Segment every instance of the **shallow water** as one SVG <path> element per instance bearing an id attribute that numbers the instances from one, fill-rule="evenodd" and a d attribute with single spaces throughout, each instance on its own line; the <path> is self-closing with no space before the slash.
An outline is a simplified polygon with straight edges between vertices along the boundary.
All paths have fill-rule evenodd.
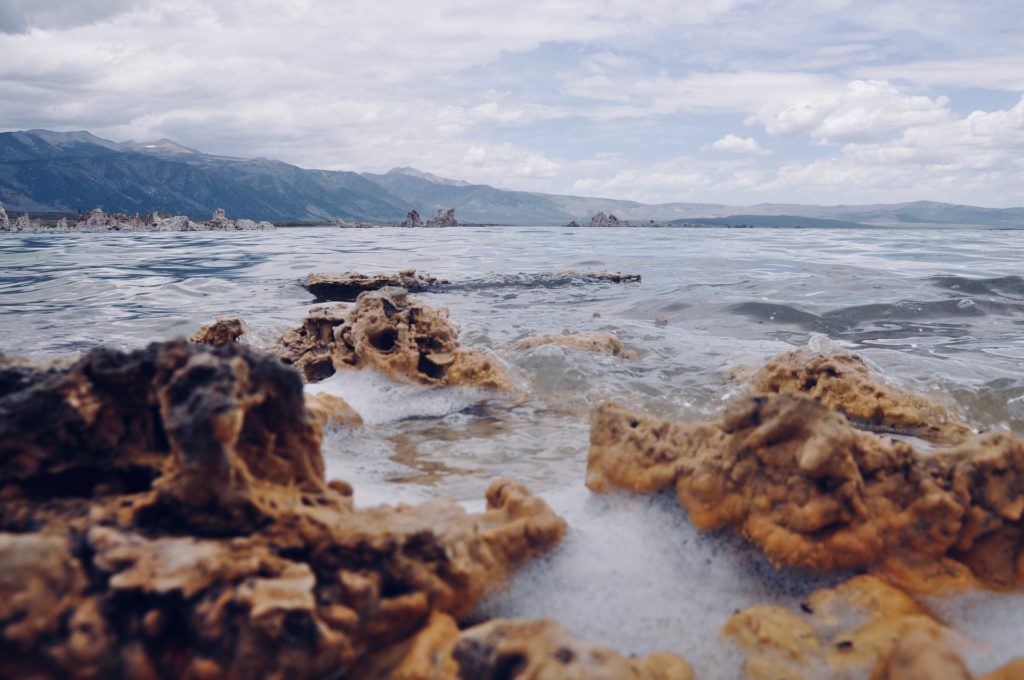
<path id="1" fill-rule="evenodd" d="M 300 320 L 313 298 L 298 284 L 310 272 L 418 270 L 453 281 L 450 287 L 416 296 L 447 308 L 463 328 L 462 343 L 490 349 L 506 363 L 529 400 L 453 391 L 436 394 L 401 390 L 374 375 L 340 377 L 326 389 L 355 397 L 371 425 L 360 430 L 332 432 L 325 443 L 329 474 L 355 482 L 357 503 L 413 501 L 448 493 L 476 508 L 489 481 L 504 474 L 523 480 L 569 519 L 572 528 L 563 549 L 516 577 L 509 591 L 485 605 L 484 614 L 557 616 L 581 636 L 631 653 L 670 648 L 697 662 L 698 669 L 727 668 L 732 651 L 716 642 L 717 630 L 734 609 L 759 601 L 791 602 L 822 582 L 774 572 L 751 551 L 727 537 L 698 535 L 671 498 L 592 497 L 583 487 L 590 407 L 610 398 L 665 416 L 687 418 L 714 416 L 733 389 L 726 372 L 796 346 L 829 341 L 862 354 L 892 381 L 943 399 L 983 429 L 1024 430 L 1024 231 L 973 231 L 961 234 L 918 231 L 494 228 L 433 230 L 346 230 L 323 228 L 234 233 L 0 235 L 0 352 L 43 358 L 73 354 L 101 344 L 127 348 L 188 333 L 218 315 L 239 315 L 249 323 L 252 344 L 266 344 Z M 611 330 L 641 356 L 634 364 L 551 346 L 515 353 L 509 344 L 527 335 Z M 578 283 L 559 287 L 533 276 L 568 269 L 641 273 L 641 284 Z M 1018 599 L 989 604 L 976 598 L 969 607 L 942 612 L 954 624 L 959 610 L 973 634 L 986 606 L 998 608 L 1021 628 L 1024 607 Z M 1015 651 L 1012 637 L 970 657 L 980 671 Z"/>

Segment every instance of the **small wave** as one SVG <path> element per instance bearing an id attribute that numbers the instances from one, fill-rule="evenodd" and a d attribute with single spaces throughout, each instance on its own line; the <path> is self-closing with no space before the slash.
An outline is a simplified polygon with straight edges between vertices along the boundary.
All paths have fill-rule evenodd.
<path id="1" fill-rule="evenodd" d="M 1015 275 L 987 278 L 971 278 L 954 275 L 941 275 L 928 278 L 936 286 L 947 289 L 957 291 L 963 294 L 1024 299 L 1024 277 Z"/>
<path id="2" fill-rule="evenodd" d="M 481 389 L 462 387 L 432 387 L 397 383 L 381 373 L 369 369 L 340 371 L 323 381 L 305 386 L 305 392 L 312 394 L 324 392 L 342 398 L 352 406 L 368 424 L 390 423 L 413 418 L 440 417 L 466 410 L 492 394 Z"/>
<path id="3" fill-rule="evenodd" d="M 477 278 L 468 279 L 432 286 L 430 290 L 447 291 L 472 291 L 508 288 L 548 288 L 597 283 L 639 283 L 640 275 L 605 272 L 564 271 L 555 273 L 535 273 L 491 274 Z"/>

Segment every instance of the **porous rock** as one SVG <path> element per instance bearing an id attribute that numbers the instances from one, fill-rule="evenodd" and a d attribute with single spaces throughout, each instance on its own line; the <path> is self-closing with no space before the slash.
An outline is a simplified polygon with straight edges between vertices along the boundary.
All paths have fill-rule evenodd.
<path id="1" fill-rule="evenodd" d="M 693 524 L 704 531 L 731 526 L 759 547 L 774 564 L 826 570 L 871 566 L 897 554 L 923 560 L 951 557 L 964 562 L 982 582 L 1005 587 L 1024 583 L 1024 442 L 1006 432 L 978 435 L 956 447 L 921 453 L 908 443 L 854 428 L 844 417 L 801 395 L 773 395 L 735 400 L 719 421 L 674 422 L 633 412 L 611 403 L 600 406 L 593 415 L 586 485 L 596 491 L 615 487 L 647 492 L 673 488 Z"/>
<path id="2" fill-rule="evenodd" d="M 0 677 L 299 678 L 342 676 L 370 651 L 396 644 L 419 631 L 436 611 L 461 619 L 519 563 L 548 550 L 562 539 L 564 523 L 518 483 L 497 480 L 487 492 L 487 511 L 470 515 L 455 500 L 443 499 L 416 506 L 353 508 L 350 485 L 325 479 L 317 421 L 306 412 L 299 373 L 238 343 L 214 349 L 177 340 L 129 353 L 96 349 L 69 367 L 34 367 L 18 361 L 0 360 Z"/>
<path id="3" fill-rule="evenodd" d="M 511 384 L 496 359 L 484 352 L 461 347 L 458 341 L 459 328 L 448 316 L 447 309 L 430 307 L 409 297 L 402 288 L 384 288 L 360 294 L 354 306 L 339 304 L 312 308 L 302 326 L 285 334 L 278 340 L 276 351 L 283 360 L 301 369 L 308 381 L 314 382 L 330 376 L 337 370 L 371 368 L 379 370 L 398 380 L 436 386 L 466 386 L 511 391 Z"/>
<path id="4" fill-rule="evenodd" d="M 934 678 L 969 680 L 974 678 L 958 653 L 976 643 L 957 634 L 932 615 L 928 609 L 910 595 L 877 577 L 864 575 L 855 577 L 835 587 L 816 590 L 802 603 L 798 612 L 771 605 L 756 605 L 733 615 L 723 627 L 722 634 L 738 645 L 746 658 L 743 669 L 745 676 L 757 680 L 866 677 L 869 673 L 872 680 L 930 680 Z M 1000 678 L 1024 661 L 1017 660 L 982 679 Z"/>
<path id="5" fill-rule="evenodd" d="M 347 302 L 356 300 L 359 294 L 366 291 L 378 290 L 385 287 L 398 287 L 410 292 L 421 292 L 441 283 L 447 283 L 429 275 L 417 274 L 415 269 L 407 269 L 394 274 L 377 274 L 369 275 L 357 272 L 347 272 L 335 275 L 325 274 L 310 274 L 302 285 L 316 297 L 318 302 L 331 301 L 340 301 Z"/>
<path id="6" fill-rule="evenodd" d="M 755 394 L 804 394 L 817 400 L 830 409 L 843 413 L 853 424 L 871 429 L 911 435 L 934 442 L 953 443 L 962 441 L 973 433 L 971 428 L 934 399 L 889 385 L 873 374 L 861 356 L 841 353 L 820 353 L 804 348 L 775 356 L 756 372 L 750 383 L 750 391 Z"/>
<path id="7" fill-rule="evenodd" d="M 583 351 L 612 356 L 629 361 L 633 361 L 637 359 L 636 353 L 626 348 L 624 344 L 612 333 L 581 334 L 547 335 L 524 338 L 516 342 L 513 347 L 517 350 L 524 351 L 547 345 L 558 345 L 579 351 Z"/>
<path id="8" fill-rule="evenodd" d="M 247 332 L 246 324 L 240 319 L 222 317 L 209 324 L 202 325 L 190 338 L 190 342 L 208 345 L 216 347 L 234 343 Z"/>

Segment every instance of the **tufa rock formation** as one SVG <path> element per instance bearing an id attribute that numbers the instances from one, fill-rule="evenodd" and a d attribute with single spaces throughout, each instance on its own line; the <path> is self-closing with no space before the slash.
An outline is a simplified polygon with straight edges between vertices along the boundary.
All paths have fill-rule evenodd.
<path id="1" fill-rule="evenodd" d="M 335 301 L 354 301 L 361 292 L 376 290 L 390 286 L 403 288 L 409 292 L 423 292 L 436 285 L 450 283 L 428 275 L 416 274 L 416 269 L 406 269 L 394 274 L 380 274 L 368 275 L 356 272 L 346 272 L 338 275 L 320 274 L 310 274 L 302 285 L 316 297 L 316 302 Z"/>
<path id="2" fill-rule="evenodd" d="M 276 351 L 284 361 L 299 368 L 310 383 L 333 375 L 336 370 L 374 368 L 402 381 L 439 386 L 465 386 L 510 391 L 512 387 L 497 359 L 481 351 L 460 347 L 458 340 L 459 327 L 448 318 L 447 309 L 430 307 L 408 297 L 404 289 L 384 288 L 360 294 L 354 305 L 337 304 L 312 308 L 302 326 L 285 334 L 278 340 Z"/>
<path id="3" fill-rule="evenodd" d="M 613 333 L 550 335 L 530 337 L 519 340 L 512 346 L 516 350 L 523 351 L 546 345 L 557 345 L 566 347 L 570 349 L 608 355 L 628 361 L 635 361 L 637 357 L 636 353 L 626 348 L 622 342 Z"/>
<path id="4" fill-rule="evenodd" d="M 425 226 L 430 227 L 450 227 L 459 226 L 459 222 L 455 219 L 455 209 L 450 209 L 446 210 L 442 209 L 438 209 L 435 214 L 434 217 L 427 221 Z"/>
<path id="5" fill-rule="evenodd" d="M 347 676 L 368 654 L 406 641 L 428 626 L 437 613 L 461 619 L 520 562 L 549 550 L 561 540 L 565 524 L 542 502 L 513 481 L 496 481 L 487 492 L 487 511 L 470 516 L 452 499 L 418 505 L 354 509 L 349 484 L 325 481 L 319 429 L 304 409 L 300 376 L 275 359 L 236 344 L 213 349 L 176 340 L 129 353 L 97 349 L 67 368 L 35 367 L 0 357 L 0 676 L 46 678 L 247 678 L 270 677 L 307 678 Z"/>
<path id="6" fill-rule="evenodd" d="M 59 231 L 82 232 L 97 232 L 120 231 L 138 232 L 161 231 L 226 231 L 249 230 L 269 230 L 274 228 L 270 222 L 244 219 L 234 220 L 226 218 L 222 208 L 215 211 L 210 221 L 198 223 L 192 222 L 187 216 L 162 216 L 156 213 L 149 217 L 141 217 L 137 214 L 130 215 L 120 214 L 106 214 L 99 208 L 94 208 L 84 218 L 71 225 L 63 217 L 52 227 L 44 226 L 40 221 L 32 221 L 25 217 L 24 221 L 5 228 L 0 221 L 0 230 L 43 232 Z"/>
<path id="7" fill-rule="evenodd" d="M 10 221 L 6 211 L 4 208 L 2 203 L 0 203 L 0 231 L 6 231 L 10 229 Z"/>
<path id="8" fill-rule="evenodd" d="M 926 607 L 904 592 L 876 577 L 866 575 L 856 577 L 835 587 L 817 590 L 803 603 L 799 614 L 777 606 L 758 605 L 737 613 L 724 625 L 722 633 L 738 645 L 746 657 L 743 671 L 752 680 L 801 679 L 835 677 L 870 677 L 874 680 L 974 680 L 954 647 L 967 648 L 972 643 L 957 635 L 931 614 Z M 1022 659 L 1013 661 L 981 680 L 1020 676 L 1000 675 L 1022 669 Z"/>
<path id="9" fill-rule="evenodd" d="M 423 223 L 420 215 L 417 210 L 412 210 L 407 215 L 404 221 L 398 226 L 407 228 L 416 227 L 422 227 Z"/>
<path id="10" fill-rule="evenodd" d="M 893 555 L 926 562 L 948 556 L 964 562 L 981 581 L 1006 588 L 1024 583 L 1024 442 L 1006 433 L 979 435 L 958 446 L 923 454 L 907 443 L 853 428 L 843 416 L 799 395 L 774 395 L 735 400 L 720 421 L 676 423 L 635 413 L 609 403 L 598 408 L 593 416 L 586 485 L 596 491 L 615 487 L 647 492 L 673 488 L 695 526 L 705 531 L 731 526 L 760 548 L 775 565 L 828 570 L 871 566 Z"/>
<path id="11" fill-rule="evenodd" d="M 613 214 L 606 214 L 603 212 L 599 212 L 591 217 L 587 226 L 592 227 L 610 227 L 631 226 L 630 222 L 625 220 L 621 220 Z"/>
<path id="12" fill-rule="evenodd" d="M 852 423 L 860 427 L 879 431 L 913 435 L 933 442 L 956 443 L 964 440 L 973 434 L 971 428 L 933 399 L 888 385 L 872 375 L 865 361 L 857 355 L 817 353 L 805 348 L 782 354 L 770 360 L 752 377 L 750 391 L 755 394 L 804 394 L 818 401 L 830 409 L 845 414 Z"/>
<path id="13" fill-rule="evenodd" d="M 192 343 L 209 345 L 215 347 L 231 344 L 237 342 L 238 338 L 247 332 L 246 324 L 239 318 L 232 318 L 222 317 L 209 324 L 203 325 L 189 338 Z"/>

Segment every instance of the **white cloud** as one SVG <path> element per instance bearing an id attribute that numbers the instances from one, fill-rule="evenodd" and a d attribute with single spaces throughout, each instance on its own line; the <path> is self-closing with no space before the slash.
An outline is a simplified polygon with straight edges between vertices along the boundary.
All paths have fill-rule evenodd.
<path id="1" fill-rule="evenodd" d="M 514 177 L 532 179 L 556 177 L 560 164 L 534 152 L 505 143 L 496 145 L 479 144 L 468 148 L 462 158 L 464 164 L 480 168 L 500 182 L 501 178 Z"/>
<path id="2" fill-rule="evenodd" d="M 712 150 L 720 151 L 763 155 L 771 152 L 761 146 L 754 138 L 744 138 L 730 133 L 719 139 L 707 147 Z"/>

